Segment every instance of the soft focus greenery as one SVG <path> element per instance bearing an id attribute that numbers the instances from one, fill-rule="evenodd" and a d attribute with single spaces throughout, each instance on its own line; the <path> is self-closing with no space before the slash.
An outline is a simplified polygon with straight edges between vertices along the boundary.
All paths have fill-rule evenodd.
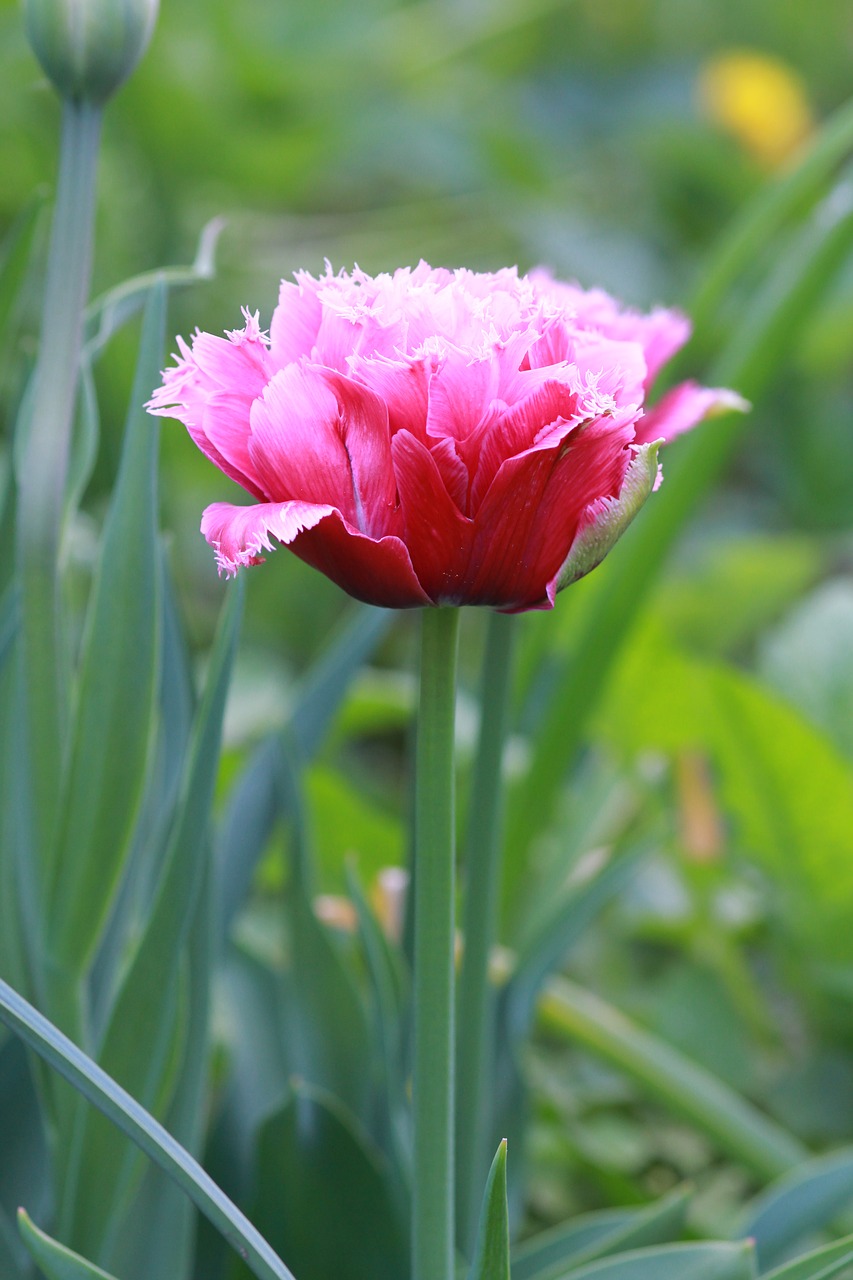
<path id="1" fill-rule="evenodd" d="M 506 759 L 509 843 L 497 1011 L 489 1159 L 504 1136 L 514 1280 L 575 1275 L 630 1280 L 753 1275 L 752 1237 L 761 1271 L 784 1280 L 841 1274 L 851 1259 L 853 1104 L 853 269 L 850 178 L 840 163 L 830 167 L 765 234 L 707 309 L 682 371 L 731 381 L 755 401 L 752 415 L 664 453 L 665 486 L 600 570 L 562 595 L 554 612 L 517 619 L 517 665 Z M 512 261 L 603 286 L 635 305 L 699 303 L 724 229 L 781 176 L 853 89 L 853 26 L 842 0 L 807 6 L 775 0 L 499 0 L 286 4 L 273 0 L 167 0 L 146 59 L 106 116 L 95 259 L 95 295 L 140 272 L 193 259 L 204 226 L 222 217 L 215 278 L 171 294 L 167 333 L 236 326 L 244 303 L 268 321 L 280 276 L 330 261 L 374 271 L 417 260 L 490 269 Z M 301 1279 L 405 1275 L 408 926 L 393 870 L 406 864 L 414 652 L 413 619 L 357 610 L 330 584 L 281 550 L 247 577 L 246 617 L 229 697 L 212 838 L 214 909 L 210 930 L 171 921 L 184 984 L 214 976 L 211 1053 L 203 1053 L 203 996 L 187 1032 L 193 1075 L 179 1073 L 186 987 L 170 989 L 155 1068 L 117 1030 L 112 1062 L 161 1119 L 183 1114 L 185 1140 Z M 11 467 L 11 430 L 35 347 L 49 198 L 56 166 L 58 107 L 25 43 L 19 5 L 0 0 L 0 229 L 3 273 L 0 300 L 0 481 Z M 46 1081 L 3 1039 L 0 1057 L 0 1258 L 26 1266 L 6 1227 L 21 1200 L 37 1221 L 125 1280 L 163 1258 L 134 1241 L 128 1193 L 141 1185 L 147 1224 L 167 1206 L 184 1235 L 175 1275 L 191 1275 L 186 1219 L 139 1164 L 121 1166 L 124 1139 L 73 1116 L 91 1170 L 104 1150 L 123 1169 L 121 1233 L 100 1220 L 84 1189 L 62 1206 L 48 1192 L 47 1153 L 28 1127 Z M 197 529 L 202 506 L 233 495 L 176 424 L 162 425 L 160 519 L 197 688 L 219 689 L 228 637 L 209 655 L 225 591 Z M 77 642 L 118 465 L 139 333 L 133 323 L 110 338 L 94 368 L 101 434 L 77 439 L 81 506 L 65 531 L 64 601 Z M 162 688 L 154 799 L 180 832 L 195 767 L 210 786 L 217 715 L 193 758 L 188 745 L 195 696 L 169 591 L 164 594 L 161 643 L 181 680 Z M 485 614 L 463 616 L 458 724 L 463 835 L 475 747 Z M 138 900 L 151 907 L 154 880 L 138 885 L 101 938 L 91 981 L 104 1020 Z M 476 1277 L 504 1274 L 503 1154 L 498 1154 L 483 1206 L 493 1237 L 464 1243 Z M 244 1275 L 206 1224 L 198 1234 L 196 1280 Z M 170 827 L 143 832 L 159 875 Z M 99 1272 L 55 1254 L 56 1275 L 79 1280 Z M 0 611 L 0 665 L 14 628 L 8 594 Z M 679 492 L 697 497 L 685 525 L 676 510 Z M 25 1224 L 27 1247 L 51 1251 Z"/>

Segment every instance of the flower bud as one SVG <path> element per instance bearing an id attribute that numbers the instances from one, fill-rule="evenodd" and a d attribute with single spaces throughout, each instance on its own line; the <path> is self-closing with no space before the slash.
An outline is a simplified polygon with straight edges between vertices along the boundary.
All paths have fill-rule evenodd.
<path id="1" fill-rule="evenodd" d="M 130 75 L 144 52 L 156 22 L 159 0 L 23 0 L 26 27 L 29 40 L 42 67 L 61 95 L 67 99 L 101 104 L 113 94 Z"/>

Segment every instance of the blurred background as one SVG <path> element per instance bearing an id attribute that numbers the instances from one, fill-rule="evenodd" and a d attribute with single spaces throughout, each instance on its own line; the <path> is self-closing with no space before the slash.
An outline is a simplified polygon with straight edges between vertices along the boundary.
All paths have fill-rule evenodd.
<path id="1" fill-rule="evenodd" d="M 374 272 L 426 258 L 434 265 L 550 267 L 557 275 L 604 287 L 634 306 L 690 305 L 708 256 L 729 221 L 774 177 L 853 90 L 853 10 L 846 0 L 367 0 L 204 0 L 165 0 L 153 43 L 138 72 L 107 113 L 95 275 L 97 293 L 138 272 L 192 261 L 203 227 L 222 217 L 215 278 L 173 295 L 171 332 L 238 327 L 243 304 L 268 323 L 281 277 L 331 264 Z M 853 992 L 851 775 L 853 691 L 853 262 L 826 289 L 813 320 L 747 421 L 726 476 L 686 529 L 592 724 L 589 749 L 539 850 L 545 886 L 557 861 L 652 830 L 657 855 L 573 959 L 573 973 L 754 1099 L 815 1147 L 853 1137 L 850 1001 Z M 645 1199 L 689 1175 L 700 1185 L 698 1223 L 713 1231 L 754 1184 L 754 1174 L 720 1157 L 709 1138 L 654 1107 L 626 1076 L 542 1032 L 529 1066 L 536 1101 L 526 1213 L 534 1224 L 602 1203 Z M 404 857 L 403 742 L 411 698 L 412 619 L 400 618 L 307 782 L 323 889 L 342 891 L 342 849 L 356 850 L 364 879 Z M 281 551 L 252 577 L 222 787 L 238 769 L 244 747 L 283 716 L 294 681 L 349 604 L 332 585 Z M 2 0 L 0 13 L 0 233 L 53 187 L 58 108 L 25 45 L 18 4 Z M 235 496 L 175 423 L 163 422 L 163 516 L 190 634 L 202 661 L 222 598 L 210 551 L 196 531 L 203 506 Z M 116 337 L 98 366 L 102 448 L 70 550 L 83 569 L 115 472 L 136 341 L 135 329 Z M 523 758 L 525 725 L 535 724 L 537 679 L 572 641 L 574 620 L 599 574 L 562 597 L 553 616 L 524 619 L 516 748 Z M 466 619 L 460 735 L 470 745 L 482 618 Z M 741 699 L 736 737 L 714 719 L 718 694 Z M 777 751 L 780 768 L 749 779 L 743 765 Z M 259 881 L 261 895 L 277 891 L 272 863 Z M 35 317 L 23 325 L 22 356 L 32 350 Z M 799 784 L 804 803 L 786 811 Z"/>
<path id="2" fill-rule="evenodd" d="M 419 260 L 485 269 L 546 264 L 558 275 L 605 287 L 633 305 L 688 305 L 706 254 L 730 219 L 849 93 L 853 60 L 853 14 L 844 0 L 819 0 L 807 10 L 795 0 L 443 0 L 292 3 L 165 0 L 152 45 L 136 75 L 108 111 L 102 172 L 95 291 L 158 265 L 191 262 L 201 230 L 212 218 L 224 218 L 215 281 L 177 296 L 172 317 L 175 332 L 235 327 L 241 303 L 270 316 L 280 278 L 301 267 L 318 272 L 327 256 L 337 269 L 357 262 L 370 273 Z M 840 446 L 850 407 L 851 274 L 839 284 L 773 404 L 750 422 L 739 468 L 775 518 L 797 528 L 844 528 L 852 508 L 853 454 Z M 17 3 L 0 1 L 0 231 L 54 181 L 58 107 L 25 45 Z M 206 548 L 190 535 L 199 508 L 220 485 L 175 426 L 164 432 L 166 522 L 180 540 L 192 597 L 215 591 Z M 115 466 L 133 338 L 114 345 L 98 370 L 103 422 L 102 452 L 90 498 L 107 489 Z M 279 563 L 257 591 L 277 596 L 289 569 Z"/>

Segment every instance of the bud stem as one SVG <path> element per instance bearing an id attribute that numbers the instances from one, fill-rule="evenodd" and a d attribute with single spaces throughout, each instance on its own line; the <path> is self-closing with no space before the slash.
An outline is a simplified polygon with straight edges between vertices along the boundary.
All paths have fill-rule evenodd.
<path id="1" fill-rule="evenodd" d="M 36 764 L 31 781 L 31 802 L 36 825 L 42 891 L 47 890 L 60 787 L 66 683 L 62 678 L 62 664 L 58 569 L 60 539 L 82 342 L 82 315 L 90 285 L 96 179 L 102 109 L 85 102 L 64 102 L 58 187 L 52 225 L 38 358 L 29 395 L 19 419 L 19 458 L 17 470 L 17 559 L 22 581 L 22 642 L 20 646 L 29 755 Z"/>

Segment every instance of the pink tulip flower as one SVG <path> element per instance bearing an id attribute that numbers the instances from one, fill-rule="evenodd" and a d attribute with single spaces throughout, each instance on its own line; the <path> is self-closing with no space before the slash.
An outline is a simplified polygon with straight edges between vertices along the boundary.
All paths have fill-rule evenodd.
<path id="1" fill-rule="evenodd" d="M 362 601 L 389 607 L 475 604 L 510 612 L 553 607 L 556 592 L 597 565 L 660 480 L 656 448 L 712 412 L 743 406 L 733 393 L 682 382 L 648 410 L 645 398 L 658 371 L 690 335 L 687 319 L 667 309 L 644 315 L 622 308 L 606 294 L 554 281 L 542 271 L 520 277 L 514 268 L 488 273 L 431 268 L 424 263 L 373 278 L 360 271 L 283 281 L 268 337 L 246 309 L 244 327 L 221 338 L 197 331 L 190 348 L 179 338 L 180 355 L 147 407 L 181 420 L 206 456 L 257 500 L 248 507 L 216 502 L 203 513 L 202 532 L 215 551 L 221 573 L 257 562 L 279 542 Z"/>

